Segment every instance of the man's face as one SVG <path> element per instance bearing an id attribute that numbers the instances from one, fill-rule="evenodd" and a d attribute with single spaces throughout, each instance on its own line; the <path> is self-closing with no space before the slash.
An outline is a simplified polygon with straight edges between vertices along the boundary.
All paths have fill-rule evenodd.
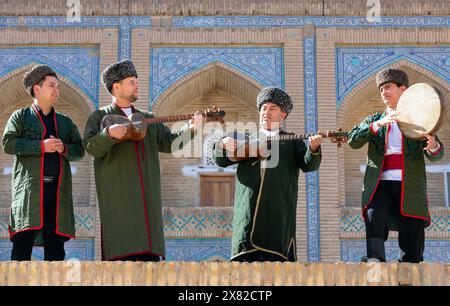
<path id="1" fill-rule="evenodd" d="M 38 83 L 38 85 L 34 85 L 33 89 L 34 91 L 34 95 L 37 100 L 43 103 L 50 103 L 55 106 L 57 100 L 59 96 L 60 89 L 59 84 L 59 82 L 57 78 L 53 76 L 46 76 L 41 87 Z"/>
<path id="2" fill-rule="evenodd" d="M 270 131 L 274 131 L 279 129 L 281 125 L 281 122 L 286 119 L 287 114 L 281 110 L 281 108 L 276 104 L 270 102 L 266 102 L 261 106 L 260 113 L 260 126 L 265 129 Z"/>
<path id="3" fill-rule="evenodd" d="M 382 99 L 386 106 L 392 108 L 392 109 L 396 109 L 399 99 L 402 94 L 406 89 L 406 87 L 404 86 L 400 86 L 400 88 L 397 84 L 393 83 L 386 83 L 380 87 L 380 94 Z"/>
<path id="4" fill-rule="evenodd" d="M 130 102 L 135 102 L 138 98 L 138 81 L 136 77 L 129 77 L 116 84 L 114 84 L 114 87 L 116 96 L 129 101 Z"/>

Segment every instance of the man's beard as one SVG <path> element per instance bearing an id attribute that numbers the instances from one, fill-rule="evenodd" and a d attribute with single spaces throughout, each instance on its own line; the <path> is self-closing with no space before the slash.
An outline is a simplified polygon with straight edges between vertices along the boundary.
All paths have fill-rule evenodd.
<path id="1" fill-rule="evenodd" d="M 133 94 L 128 95 L 130 96 L 122 96 L 122 99 L 125 99 L 132 103 L 138 100 L 138 99 L 137 95 Z"/>
<path id="2" fill-rule="evenodd" d="M 137 95 L 133 94 L 129 97 L 130 102 L 134 102 L 138 100 L 138 99 Z"/>

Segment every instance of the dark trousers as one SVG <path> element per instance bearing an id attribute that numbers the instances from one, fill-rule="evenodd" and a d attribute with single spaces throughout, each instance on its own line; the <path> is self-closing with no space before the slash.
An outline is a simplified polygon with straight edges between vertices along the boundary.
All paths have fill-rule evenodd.
<path id="1" fill-rule="evenodd" d="M 291 250 L 288 256 L 288 260 L 276 254 L 271 253 L 263 251 L 260 250 L 248 253 L 243 254 L 231 259 L 231 261 L 242 262 L 262 262 L 266 261 L 271 262 L 284 262 L 289 261 L 294 262 L 295 258 L 291 248 Z"/>
<path id="2" fill-rule="evenodd" d="M 403 253 L 401 260 L 403 262 L 417 263 L 423 261 L 425 233 L 425 221 L 421 219 L 406 217 L 400 214 L 401 194 L 402 181 L 387 181 L 381 180 L 373 199 L 366 212 L 366 231 L 367 253 L 367 258 L 376 258 L 383 262 L 386 261 L 385 249 L 384 242 L 388 239 L 389 231 L 389 219 L 398 221 L 399 228 L 398 229 L 399 233 L 398 240 L 399 246 Z"/>
<path id="3" fill-rule="evenodd" d="M 67 238 L 60 236 L 55 233 L 56 227 L 56 205 L 57 179 L 50 183 L 44 183 L 44 224 L 43 231 L 44 260 L 51 261 L 62 261 L 65 257 L 64 243 L 67 239 Z M 36 233 L 35 229 L 16 233 L 11 240 L 13 242 L 13 246 L 11 254 L 11 260 L 23 261 L 27 260 L 31 260 L 33 246 L 34 244 L 34 238 Z"/>

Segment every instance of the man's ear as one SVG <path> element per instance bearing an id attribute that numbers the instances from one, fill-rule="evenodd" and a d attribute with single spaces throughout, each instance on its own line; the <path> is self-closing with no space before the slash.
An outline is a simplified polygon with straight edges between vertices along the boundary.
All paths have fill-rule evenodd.
<path id="1" fill-rule="evenodd" d="M 287 114 L 287 113 L 282 111 L 282 116 L 283 120 L 286 120 Z"/>
<path id="2" fill-rule="evenodd" d="M 116 83 L 114 83 L 112 87 L 112 93 L 115 89 L 116 91 L 120 89 L 120 83 L 118 82 Z"/>
<path id="3" fill-rule="evenodd" d="M 33 85 L 33 92 L 35 98 L 36 96 L 36 94 L 39 93 L 40 87 L 38 84 L 34 84 L 36 85 Z"/>
<path id="4" fill-rule="evenodd" d="M 402 85 L 399 87 L 402 92 L 403 92 L 408 88 L 406 86 Z"/>

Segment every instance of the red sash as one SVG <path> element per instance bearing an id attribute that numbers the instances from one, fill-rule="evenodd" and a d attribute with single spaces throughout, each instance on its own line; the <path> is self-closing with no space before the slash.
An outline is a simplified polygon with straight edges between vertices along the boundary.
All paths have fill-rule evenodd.
<path id="1" fill-rule="evenodd" d="M 400 154 L 393 154 L 391 155 L 386 155 L 384 159 L 383 171 L 392 170 L 397 170 L 402 169 L 402 155 Z"/>

